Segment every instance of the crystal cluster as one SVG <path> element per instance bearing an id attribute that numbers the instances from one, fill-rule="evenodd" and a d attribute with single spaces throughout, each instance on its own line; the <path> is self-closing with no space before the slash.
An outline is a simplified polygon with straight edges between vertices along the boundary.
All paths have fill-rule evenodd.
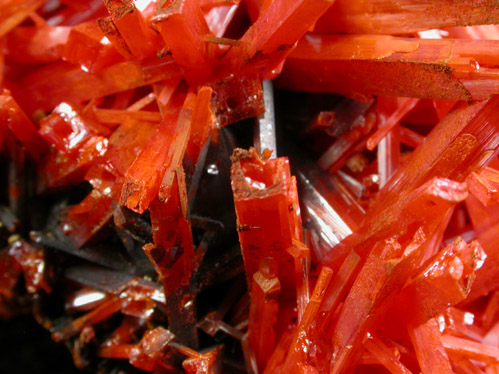
<path id="1" fill-rule="evenodd" d="M 354 373 L 499 374 L 499 71 L 499 6 L 493 0 L 242 0 L 4 0 L 0 2 L 0 188 L 0 318 L 30 313 L 55 339 L 68 345 L 76 366 L 94 373 L 158 373 L 347 374 Z"/>

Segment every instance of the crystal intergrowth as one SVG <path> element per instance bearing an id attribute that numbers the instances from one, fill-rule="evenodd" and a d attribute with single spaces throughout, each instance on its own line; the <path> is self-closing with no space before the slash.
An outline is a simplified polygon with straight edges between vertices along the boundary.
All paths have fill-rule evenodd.
<path id="1" fill-rule="evenodd" d="M 376 0 L 139 0 L 5 0 L 0 3 L 0 230 L 0 316 L 5 319 L 30 312 L 55 340 L 68 346 L 76 366 L 95 373 L 138 372 L 205 374 L 230 373 L 342 374 L 385 373 L 496 373 L 499 369 L 499 158 L 499 8 L 496 1 Z"/>

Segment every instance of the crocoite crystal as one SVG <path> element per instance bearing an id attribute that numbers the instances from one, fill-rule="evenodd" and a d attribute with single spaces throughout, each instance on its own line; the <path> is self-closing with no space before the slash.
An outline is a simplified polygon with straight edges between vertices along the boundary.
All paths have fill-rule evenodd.
<path id="1" fill-rule="evenodd" d="M 205 374 L 229 373 L 336 374 L 390 373 L 394 374 L 499 373 L 499 25 L 499 8 L 495 1 L 377 0 L 177 0 L 5 0 L 0 2 L 0 145 L 1 149 L 0 250 L 0 317 L 7 318 L 30 312 L 51 334 L 54 341 L 67 343 L 77 367 L 96 373 L 139 372 Z"/>

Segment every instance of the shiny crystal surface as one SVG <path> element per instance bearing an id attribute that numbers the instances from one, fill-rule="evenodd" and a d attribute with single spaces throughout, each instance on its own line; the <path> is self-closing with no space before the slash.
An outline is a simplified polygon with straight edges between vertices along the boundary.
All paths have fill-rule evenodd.
<path id="1" fill-rule="evenodd" d="M 55 341 L 66 345 L 77 368 L 100 374 L 142 373 L 233 374 L 496 373 L 499 369 L 499 25 L 499 9 L 495 1 L 377 0 L 87 0 L 3 0 L 0 7 L 0 318 L 30 313 Z"/>

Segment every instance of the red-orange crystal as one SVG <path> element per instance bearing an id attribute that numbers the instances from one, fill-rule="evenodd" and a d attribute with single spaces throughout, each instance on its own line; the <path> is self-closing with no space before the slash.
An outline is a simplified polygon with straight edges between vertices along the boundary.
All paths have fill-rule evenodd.
<path id="1" fill-rule="evenodd" d="M 499 372 L 499 43 L 499 7 L 496 0 L 468 0 L 6 0 L 0 1 L 0 266 L 0 318 L 31 313 L 57 342 L 65 342 L 77 367 L 101 374 L 137 372 L 204 374 L 238 373 L 291 374 L 362 374 L 367 373 L 490 374 Z"/>

